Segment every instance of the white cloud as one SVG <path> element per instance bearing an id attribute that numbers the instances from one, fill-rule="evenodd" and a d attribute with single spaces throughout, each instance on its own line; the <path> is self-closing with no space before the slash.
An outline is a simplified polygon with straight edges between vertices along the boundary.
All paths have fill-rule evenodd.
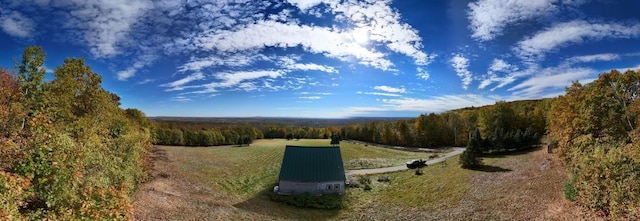
<path id="1" fill-rule="evenodd" d="M 331 0 L 319 1 L 301 1 L 293 0 L 288 2 L 296 6 L 304 13 L 313 13 L 309 9 L 324 2 L 328 7 L 326 12 L 332 13 L 338 18 L 343 17 L 350 25 L 340 28 L 301 24 L 297 22 L 285 21 L 279 17 L 268 20 L 255 20 L 250 22 L 238 23 L 233 27 L 224 29 L 214 28 L 199 32 L 194 36 L 187 36 L 174 42 L 173 48 L 187 49 L 191 51 L 196 50 L 213 51 L 217 53 L 234 53 L 249 50 L 260 50 L 266 47 L 277 47 L 281 48 L 302 47 L 305 51 L 339 59 L 343 61 L 352 61 L 354 57 L 358 63 L 387 71 L 394 71 L 392 62 L 386 58 L 386 54 L 376 50 L 384 47 L 390 51 L 406 55 L 414 59 L 415 64 L 427 65 L 434 56 L 423 53 L 421 39 L 416 30 L 407 24 L 401 22 L 400 14 L 390 7 L 390 1 L 355 1 L 343 2 Z M 333 70 L 312 64 L 305 64 L 295 67 L 301 70 Z"/>
<path id="2" fill-rule="evenodd" d="M 22 38 L 26 38 L 31 37 L 34 33 L 35 26 L 33 21 L 20 13 L 16 11 L 11 12 L 0 9 L 0 26 L 5 33 L 12 36 Z"/>
<path id="3" fill-rule="evenodd" d="M 148 79 L 145 79 L 141 81 L 140 81 L 136 84 L 147 84 L 155 81 L 155 79 L 151 79 L 147 78 Z"/>
<path id="4" fill-rule="evenodd" d="M 511 0 L 481 0 L 477 2 L 468 3 L 469 10 L 468 18 L 470 21 L 470 28 L 473 32 L 472 37 L 483 41 L 491 40 L 497 36 L 502 35 L 503 29 L 509 25 L 513 24 L 520 21 L 540 17 L 553 12 L 557 10 L 556 5 L 559 0 L 535 0 L 531 1 Z"/>
<path id="5" fill-rule="evenodd" d="M 507 84 L 512 83 L 515 79 L 511 74 L 519 69 L 516 66 L 509 64 L 505 61 L 501 59 L 494 59 L 491 66 L 489 68 L 486 76 L 480 83 L 478 87 L 479 89 L 483 89 L 488 86 L 495 82 L 503 82 L 491 90 L 492 91 Z M 505 76 L 500 76 L 497 74 L 501 72 L 504 73 L 509 73 Z"/>
<path id="6" fill-rule="evenodd" d="M 491 71 L 495 72 L 510 71 L 516 69 L 518 69 L 512 65 L 501 59 L 494 59 L 492 62 L 492 64 L 489 69 Z"/>
<path id="7" fill-rule="evenodd" d="M 292 70 L 311 71 L 321 71 L 329 73 L 338 73 L 338 71 L 334 67 L 316 64 L 314 63 L 297 63 L 299 59 L 295 59 L 290 57 L 283 57 L 281 58 L 280 59 L 280 66 L 286 69 Z"/>
<path id="8" fill-rule="evenodd" d="M 200 35 L 193 39 L 193 43 L 198 49 L 211 50 L 223 53 L 232 53 L 241 51 L 261 49 L 267 47 L 274 47 L 287 48 L 300 46 L 311 53 L 324 54 L 327 56 L 340 59 L 345 61 L 352 57 L 359 59 L 361 64 L 372 66 L 384 70 L 389 70 L 393 64 L 385 58 L 383 53 L 375 51 L 349 41 L 348 33 L 337 30 L 333 28 L 303 25 L 289 23 L 287 24 L 274 21 L 258 21 L 258 22 L 244 26 L 235 31 L 225 30 L 214 30 L 208 33 Z"/>
<path id="9" fill-rule="evenodd" d="M 523 98 L 537 98 L 551 90 L 562 90 L 566 87 L 570 86 L 573 81 L 581 81 L 581 83 L 588 83 L 594 79 L 598 72 L 596 70 L 589 68 L 577 68 L 564 66 L 562 67 L 557 67 L 547 68 L 539 71 L 537 75 L 525 80 L 522 82 L 508 89 L 508 91 L 512 91 L 514 96 L 517 96 Z"/>
<path id="10" fill-rule="evenodd" d="M 450 61 L 452 66 L 456 72 L 457 76 L 461 78 L 462 82 L 462 88 L 466 90 L 471 82 L 472 80 L 472 74 L 468 69 L 469 64 L 469 60 L 462 55 L 460 54 L 456 54 Z"/>
<path id="11" fill-rule="evenodd" d="M 196 72 L 181 79 L 168 83 L 161 85 L 162 86 L 167 87 L 171 87 L 172 88 L 168 90 L 177 90 L 182 88 L 180 87 L 190 82 L 203 79 L 205 78 L 204 74 L 200 72 Z"/>
<path id="12" fill-rule="evenodd" d="M 200 71 L 206 68 L 213 67 L 221 66 L 234 67 L 238 67 L 247 66 L 252 64 L 257 61 L 270 59 L 261 54 L 250 55 L 244 54 L 234 54 L 232 55 L 228 55 L 223 57 L 215 55 L 211 55 L 207 57 L 203 58 L 192 58 L 186 63 L 178 67 L 178 71 L 182 72 L 191 71 Z"/>
<path id="13" fill-rule="evenodd" d="M 359 94 L 372 95 L 379 96 L 396 97 L 400 97 L 403 95 L 393 93 L 389 93 L 373 92 L 362 92 Z"/>
<path id="14" fill-rule="evenodd" d="M 184 96 L 175 96 L 177 97 L 173 97 L 171 100 L 178 102 L 185 102 L 193 100 L 189 98 Z"/>
<path id="15" fill-rule="evenodd" d="M 379 90 L 390 93 L 404 93 L 406 92 L 405 88 L 396 88 L 384 85 L 380 86 L 375 86 L 374 88 L 375 90 Z"/>
<path id="16" fill-rule="evenodd" d="M 99 0 L 93 1 L 73 0 L 71 1 L 55 1 L 51 2 L 52 6 L 60 8 L 68 11 L 68 15 L 66 24 L 67 28 L 75 29 L 80 31 L 83 38 L 82 40 L 87 43 L 93 56 L 100 58 L 113 56 L 122 53 L 117 45 L 127 38 L 129 33 L 135 25 L 147 11 L 151 9 L 153 5 L 151 1 L 147 0 Z"/>
<path id="17" fill-rule="evenodd" d="M 117 74 L 117 79 L 123 81 L 124 81 L 136 75 L 137 72 L 141 69 L 150 65 L 154 63 L 158 56 L 148 51 L 145 51 L 143 56 L 139 56 L 132 66 L 123 71 L 119 71 Z"/>
<path id="18" fill-rule="evenodd" d="M 261 70 L 259 71 L 249 71 L 227 72 L 218 73 L 213 76 L 219 80 L 206 84 L 185 86 L 181 86 L 180 82 L 173 85 L 164 85 L 172 88 L 168 89 L 169 91 L 174 90 L 180 90 L 197 88 L 200 90 L 182 93 L 185 94 L 196 94 L 213 93 L 218 92 L 218 89 L 223 88 L 227 88 L 232 90 L 236 89 L 237 90 L 252 91 L 259 90 L 262 88 L 253 81 L 260 79 L 272 79 L 284 76 L 286 72 L 282 70 Z M 263 81 L 267 83 L 262 85 L 269 85 L 268 81 Z"/>
<path id="19" fill-rule="evenodd" d="M 589 40 L 600 40 L 606 38 L 631 38 L 640 36 L 640 24 L 636 23 L 631 25 L 627 25 L 618 23 L 591 23 L 584 21 L 579 20 L 556 24 L 551 27 L 539 32 L 534 35 L 523 40 L 517 43 L 515 50 L 521 57 L 528 58 L 538 58 L 542 57 L 547 53 L 557 48 L 566 46 L 572 44 L 582 43 Z"/>
<path id="20" fill-rule="evenodd" d="M 610 61 L 615 60 L 620 58 L 621 57 L 617 54 L 609 53 L 605 53 L 601 54 L 589 55 L 570 57 L 572 58 L 567 59 L 567 62 L 574 63 L 586 63 L 598 61 Z"/>
<path id="21" fill-rule="evenodd" d="M 422 51 L 422 40 L 417 31 L 409 25 L 401 22 L 401 18 L 399 13 L 390 7 L 391 1 L 387 0 L 381 1 L 347 1 L 341 2 L 333 0 L 324 2 L 330 5 L 333 12 L 339 15 L 343 15 L 357 27 L 355 30 L 363 29 L 360 31 L 368 34 L 367 38 L 373 41 L 383 43 L 386 47 L 392 51 L 406 55 L 413 58 L 415 63 L 419 65 L 427 65 L 432 57 Z"/>
<path id="22" fill-rule="evenodd" d="M 124 80 L 129 78 L 135 75 L 135 74 L 137 70 L 134 68 L 130 67 L 125 70 L 117 72 L 117 78 L 120 80 Z"/>
<path id="23" fill-rule="evenodd" d="M 322 0 L 286 0 L 290 3 L 294 5 L 300 9 L 300 10 L 305 11 L 313 7 L 322 3 L 324 1 Z"/>
<path id="24" fill-rule="evenodd" d="M 323 98 L 319 96 L 301 96 L 303 97 L 299 97 L 299 99 L 312 100 L 317 100 Z"/>
<path id="25" fill-rule="evenodd" d="M 417 72 L 416 76 L 417 76 L 422 79 L 425 80 L 429 79 L 430 76 L 428 72 L 422 68 L 420 67 L 419 66 L 416 70 Z"/>
<path id="26" fill-rule="evenodd" d="M 436 96 L 424 99 L 414 98 L 399 98 L 381 99 L 382 107 L 349 107 L 344 110 L 346 117 L 364 115 L 369 115 L 381 112 L 398 111 L 408 111 L 425 113 L 432 112 L 442 112 L 450 110 L 473 106 L 477 107 L 492 104 L 502 99 L 498 97 L 484 96 L 472 94 L 462 94 L 460 95 L 450 95 Z"/>
<path id="27" fill-rule="evenodd" d="M 349 107 L 339 113 L 340 114 L 335 117 L 349 117 L 367 115 L 374 113 L 382 112 L 387 110 L 386 108 L 376 107 Z"/>
<path id="28" fill-rule="evenodd" d="M 383 99 L 384 106 L 390 107 L 393 111 L 407 111 L 430 112 L 439 112 L 466 107 L 476 106 L 477 107 L 494 103 L 498 100 L 479 95 L 469 94 L 462 95 L 450 95 L 436 96 L 429 99 L 404 98 L 400 99 Z"/>

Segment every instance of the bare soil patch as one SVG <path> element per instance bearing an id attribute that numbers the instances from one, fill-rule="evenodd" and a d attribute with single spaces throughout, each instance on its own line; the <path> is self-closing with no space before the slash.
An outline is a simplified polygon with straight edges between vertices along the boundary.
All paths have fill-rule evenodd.
<path id="1" fill-rule="evenodd" d="M 189 182 L 177 175 L 170 153 L 161 147 L 155 146 L 151 154 L 154 166 L 152 171 L 150 180 L 143 184 L 140 190 L 134 195 L 133 199 L 135 211 L 133 216 L 137 220 L 180 220 L 184 218 L 184 214 L 191 214 L 192 219 L 205 218 L 215 218 L 214 211 L 225 210 L 226 204 L 224 202 L 226 197 L 212 190 L 205 185 Z"/>

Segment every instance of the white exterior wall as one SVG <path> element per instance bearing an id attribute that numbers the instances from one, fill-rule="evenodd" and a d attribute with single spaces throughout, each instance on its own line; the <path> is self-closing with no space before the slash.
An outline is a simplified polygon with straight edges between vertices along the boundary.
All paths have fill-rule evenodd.
<path id="1" fill-rule="evenodd" d="M 345 190 L 345 182 L 343 181 L 316 182 L 305 182 L 289 181 L 281 180 L 279 183 L 279 194 L 287 195 L 308 193 L 313 195 L 332 194 L 338 193 L 339 194 L 344 194 Z"/>

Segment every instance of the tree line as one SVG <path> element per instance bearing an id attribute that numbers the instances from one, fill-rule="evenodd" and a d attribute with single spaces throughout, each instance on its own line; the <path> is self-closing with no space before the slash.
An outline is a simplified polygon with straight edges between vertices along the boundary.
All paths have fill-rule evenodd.
<path id="1" fill-rule="evenodd" d="M 480 128 L 483 134 L 487 135 L 483 147 L 485 152 L 496 152 L 527 148 L 538 143 L 545 130 L 546 121 L 545 114 L 551 103 L 548 99 L 510 102 L 498 102 L 494 105 L 476 108 L 468 108 L 437 114 L 424 114 L 414 119 L 349 124 L 345 126 L 313 127 L 302 127 L 278 125 L 244 126 L 224 126 L 200 122 L 155 120 L 154 144 L 168 145 L 205 146 L 250 144 L 254 139 L 328 139 L 335 135 L 341 138 L 392 146 L 435 148 L 453 146 L 465 146 L 469 139 L 469 133 L 476 128 Z"/>
<path id="2" fill-rule="evenodd" d="M 545 114 L 550 102 L 547 98 L 546 100 L 536 100 L 509 102 L 502 101 L 492 105 L 476 108 L 468 108 L 450 111 L 439 114 L 434 113 L 421 115 L 416 119 L 391 122 L 370 122 L 366 124 L 355 124 L 342 127 L 340 135 L 344 138 L 386 145 L 410 147 L 423 147 L 434 148 L 452 146 L 464 146 L 469 142 L 470 132 L 477 128 L 485 135 L 485 142 L 482 146 L 484 152 L 495 152 L 508 151 L 516 149 L 528 148 L 538 143 L 545 130 L 546 119 Z"/>
<path id="3" fill-rule="evenodd" d="M 154 144 L 165 145 L 206 146 L 231 145 L 248 145 L 257 139 L 327 139 L 339 133 L 340 129 L 337 127 L 318 128 L 314 127 L 300 127 L 269 125 L 261 126 L 221 126 L 214 124 L 199 123 L 184 121 L 177 122 L 173 121 L 165 121 L 157 120 L 154 125 L 153 134 L 153 138 Z"/>
<path id="4" fill-rule="evenodd" d="M 150 165 L 148 156 L 151 146 L 151 132 L 149 128 L 152 124 L 140 110 L 119 108 L 119 97 L 101 87 L 101 77 L 87 66 L 82 58 L 67 58 L 62 65 L 54 69 L 52 80 L 45 82 L 45 55 L 41 47 L 27 47 L 20 60 L 15 61 L 15 72 L 0 68 L 0 200 L 0 219 L 19 220 L 95 220 L 132 219 L 132 206 L 130 197 L 141 182 L 146 179 Z"/>

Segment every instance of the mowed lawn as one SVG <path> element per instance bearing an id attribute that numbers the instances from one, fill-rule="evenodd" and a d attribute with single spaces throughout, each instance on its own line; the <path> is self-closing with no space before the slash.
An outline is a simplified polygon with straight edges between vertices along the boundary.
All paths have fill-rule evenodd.
<path id="1" fill-rule="evenodd" d="M 276 182 L 286 145 L 315 146 L 329 146 L 330 140 L 314 140 L 310 139 L 292 140 L 275 139 L 271 140 L 266 139 L 256 141 L 249 146 L 238 147 L 234 146 L 212 147 L 162 147 L 170 152 L 175 159 L 182 175 L 192 180 L 208 184 L 216 189 L 240 195 L 251 195 L 264 189 Z M 346 170 L 352 169 L 373 168 L 401 165 L 408 160 L 421 158 L 426 159 L 433 154 L 421 152 L 411 152 L 344 142 L 340 146 Z"/>
<path id="2" fill-rule="evenodd" d="M 562 197 L 562 185 L 566 178 L 564 169 L 544 152 L 540 150 L 508 156 L 486 158 L 484 171 L 478 171 L 461 169 L 458 163 L 458 157 L 453 157 L 444 162 L 423 168 L 423 175 L 415 175 L 413 170 L 365 176 L 371 181 L 371 191 L 360 188 L 349 188 L 344 198 L 344 208 L 335 210 L 303 209 L 271 201 L 268 195 L 276 183 L 285 145 L 301 145 L 326 146 L 330 140 L 259 140 L 248 147 L 183 147 L 163 146 L 158 148 L 165 151 L 168 160 L 163 164 L 168 175 L 158 177 L 143 186 L 134 199 L 137 220 L 264 220 L 285 219 L 324 220 L 329 219 L 370 220 L 425 219 L 433 220 L 504 219 L 533 219 L 542 217 L 553 219 L 562 214 L 571 213 Z M 347 169 L 393 165 L 399 165 L 410 159 L 430 157 L 430 153 L 417 153 L 351 143 L 341 143 L 341 151 Z M 541 164 L 547 163 L 546 169 L 540 169 Z M 389 182 L 377 180 L 388 177 Z M 360 178 L 351 176 L 352 181 Z M 346 162 L 358 162 L 351 165 Z"/>

